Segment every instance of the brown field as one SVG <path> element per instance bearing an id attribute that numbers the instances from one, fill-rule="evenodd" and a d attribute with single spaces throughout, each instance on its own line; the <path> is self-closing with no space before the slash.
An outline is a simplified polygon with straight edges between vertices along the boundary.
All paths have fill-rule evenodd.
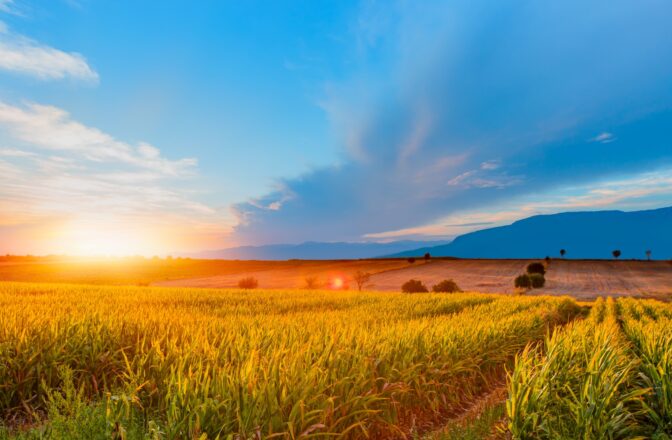
<path id="1" fill-rule="evenodd" d="M 58 257 L 46 258 L 0 258 L 0 281 L 59 282 L 90 284 L 129 285 L 146 285 L 225 288 L 235 287 L 241 278 L 249 276 L 257 278 L 260 288 L 299 288 L 304 286 L 306 277 L 315 277 L 324 287 L 337 277 L 347 281 L 357 270 L 373 273 L 370 290 L 399 291 L 402 283 L 412 278 L 419 279 L 429 287 L 442 279 L 453 278 L 463 290 L 490 293 L 513 293 L 513 278 L 523 271 L 530 260 L 464 260 L 436 259 L 426 263 L 422 259 L 410 265 L 406 260 L 278 261 L 245 261 L 129 258 L 123 259 L 75 259 Z M 665 261 L 623 261 L 559 260 L 553 259 L 548 269 L 546 288 L 534 290 L 534 294 L 570 295 L 580 299 L 593 299 L 599 296 L 631 296 L 666 298 L 672 298 L 672 263 Z M 356 287 L 350 281 L 350 288 Z"/>
<path id="2" fill-rule="evenodd" d="M 553 260 L 546 276 L 547 280 L 546 286 L 538 291 L 542 294 L 548 294 L 557 295 L 568 294 L 578 298 L 593 298 L 597 296 L 633 296 L 667 298 L 672 298 L 672 264 L 667 261 L 573 261 Z"/>

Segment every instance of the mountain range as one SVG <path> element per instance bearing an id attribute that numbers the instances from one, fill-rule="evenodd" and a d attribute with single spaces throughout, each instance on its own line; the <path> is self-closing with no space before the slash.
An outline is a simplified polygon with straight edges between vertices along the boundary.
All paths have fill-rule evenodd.
<path id="1" fill-rule="evenodd" d="M 211 259 L 269 260 L 305 259 L 310 260 L 374 258 L 419 248 L 430 247 L 448 243 L 448 241 L 397 241 L 387 243 L 365 242 L 307 242 L 300 244 L 279 244 L 256 246 L 243 246 L 181 255 L 194 258 Z"/>
<path id="2" fill-rule="evenodd" d="M 448 256 L 466 258 L 542 258 L 546 256 L 558 256 L 560 249 L 565 249 L 567 258 L 605 259 L 612 258 L 612 250 L 621 250 L 621 259 L 647 259 L 646 251 L 650 250 L 654 259 L 672 259 L 672 207 L 658 209 L 628 212 L 614 211 L 570 212 L 547 215 L 537 215 L 517 221 L 509 225 L 476 231 L 459 236 L 450 243 L 443 245 L 420 248 L 389 255 L 395 257 L 423 256 L 427 251 L 433 256 Z"/>

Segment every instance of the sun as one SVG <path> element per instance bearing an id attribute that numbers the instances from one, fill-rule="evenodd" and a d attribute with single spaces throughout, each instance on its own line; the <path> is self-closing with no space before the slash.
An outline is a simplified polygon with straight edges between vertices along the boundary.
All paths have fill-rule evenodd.
<path id="1" fill-rule="evenodd" d="M 67 254 L 77 256 L 108 256 L 117 257 L 150 254 L 156 250 L 153 242 L 151 233 L 145 233 L 135 228 L 123 227 L 119 225 L 103 225 L 77 224 L 62 230 L 59 239 L 61 249 Z"/>
<path id="2" fill-rule="evenodd" d="M 331 284 L 331 288 L 337 290 L 343 289 L 345 286 L 345 282 L 343 278 L 341 277 L 336 277 L 332 279 Z"/>

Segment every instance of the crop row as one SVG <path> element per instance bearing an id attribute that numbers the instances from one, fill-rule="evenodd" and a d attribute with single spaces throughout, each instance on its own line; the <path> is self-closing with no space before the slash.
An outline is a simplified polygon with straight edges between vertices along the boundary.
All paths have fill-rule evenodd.
<path id="1" fill-rule="evenodd" d="M 672 327 L 672 307 L 663 303 L 626 298 L 617 300 L 596 300 L 588 319 L 575 321 L 564 328 L 553 331 L 542 344 L 529 345 L 518 358 L 509 381 L 509 397 L 507 404 L 510 431 L 514 438 L 525 439 L 575 438 L 582 439 L 668 438 L 672 433 Z"/>
<path id="2" fill-rule="evenodd" d="M 465 401 L 484 390 L 504 373 L 504 366 L 530 341 L 542 339 L 550 327 L 574 318 L 579 306 L 567 298 L 535 298 L 457 294 L 453 295 L 300 291 L 235 291 L 82 286 L 0 283 L 0 405 L 6 425 L 18 420 L 29 420 L 34 424 L 64 416 L 76 420 L 86 408 L 101 407 L 101 419 L 91 429 L 105 429 L 105 435 L 129 435 L 134 427 L 157 438 L 294 438 L 325 437 L 335 434 L 345 437 L 373 436 L 381 438 L 420 431 L 456 411 Z"/>

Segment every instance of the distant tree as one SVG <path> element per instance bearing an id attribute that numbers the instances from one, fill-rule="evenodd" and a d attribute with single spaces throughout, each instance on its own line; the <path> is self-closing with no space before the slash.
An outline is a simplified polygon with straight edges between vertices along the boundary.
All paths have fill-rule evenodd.
<path id="1" fill-rule="evenodd" d="M 407 259 L 408 263 L 412 264 L 415 263 L 416 259 L 412 257 Z"/>
<path id="2" fill-rule="evenodd" d="M 526 270 L 528 274 L 538 273 L 539 274 L 544 275 L 546 271 L 546 269 L 543 263 L 539 262 L 533 262 L 528 264 Z"/>
<path id="3" fill-rule="evenodd" d="M 612 254 L 615 259 L 618 259 L 621 255 L 621 251 L 617 249 L 612 251 Z"/>
<path id="4" fill-rule="evenodd" d="M 539 288 L 544 287 L 545 283 L 545 276 L 539 273 L 530 273 L 529 276 L 532 289 L 533 288 Z"/>
<path id="5" fill-rule="evenodd" d="M 320 285 L 318 277 L 314 276 L 306 276 L 304 279 L 304 288 L 307 289 L 317 289 L 321 286 Z"/>
<path id="6" fill-rule="evenodd" d="M 527 274 L 519 274 L 514 280 L 514 286 L 517 288 L 522 288 L 526 289 L 531 287 L 532 286 L 532 282 L 530 276 Z"/>
<path id="7" fill-rule="evenodd" d="M 367 287 L 370 287 L 370 280 L 372 276 L 372 274 L 367 272 L 359 271 L 357 271 L 353 276 L 353 280 L 356 284 L 358 288 L 359 292 L 360 291 Z"/>
<path id="8" fill-rule="evenodd" d="M 549 257 L 551 256 L 546 256 L 545 259 L 545 261 L 547 264 L 550 263 L 551 258 Z"/>
<path id="9" fill-rule="evenodd" d="M 427 288 L 420 280 L 411 279 L 403 284 L 401 288 L 403 293 L 424 293 L 429 292 Z"/>
<path id="10" fill-rule="evenodd" d="M 254 289 L 258 287 L 258 281 L 256 278 L 252 277 L 247 277 L 240 279 L 238 283 L 238 287 L 242 289 Z"/>
<path id="11" fill-rule="evenodd" d="M 428 262 L 431 258 L 431 254 L 428 252 L 424 254 L 424 258 L 425 262 Z"/>
<path id="12" fill-rule="evenodd" d="M 565 256 L 566 252 L 566 250 L 565 249 L 561 249 L 560 252 L 560 256 L 563 257 Z"/>
<path id="13" fill-rule="evenodd" d="M 440 282 L 433 286 L 432 291 L 439 293 L 449 293 L 460 292 L 462 291 L 454 280 L 450 279 L 447 279 Z"/>
<path id="14" fill-rule="evenodd" d="M 651 260 L 652 251 L 650 250 L 646 250 L 646 253 L 645 251 L 648 260 Z"/>

